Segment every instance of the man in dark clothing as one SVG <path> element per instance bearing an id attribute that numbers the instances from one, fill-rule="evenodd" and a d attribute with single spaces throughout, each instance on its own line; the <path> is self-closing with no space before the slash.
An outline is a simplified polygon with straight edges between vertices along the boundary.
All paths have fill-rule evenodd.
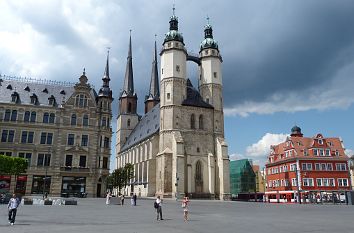
<path id="1" fill-rule="evenodd" d="M 133 198 L 134 204 L 134 206 L 136 206 L 137 196 L 134 192 Z"/>
<path id="2" fill-rule="evenodd" d="M 156 207 L 157 215 L 157 220 L 163 220 L 162 215 L 162 199 L 161 201 L 160 196 L 157 196 L 157 198 L 155 202 L 157 203 L 157 209 Z"/>
<path id="3" fill-rule="evenodd" d="M 17 212 L 17 209 L 20 203 L 19 202 L 18 197 L 17 199 L 16 194 L 13 194 L 12 198 L 9 200 L 8 207 L 8 219 L 10 224 L 13 225 L 14 225 Z"/>

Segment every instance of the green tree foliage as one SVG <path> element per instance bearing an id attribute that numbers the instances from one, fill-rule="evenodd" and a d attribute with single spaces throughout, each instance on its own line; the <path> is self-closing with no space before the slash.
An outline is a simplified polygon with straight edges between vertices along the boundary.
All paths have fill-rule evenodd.
<path id="1" fill-rule="evenodd" d="M 5 156 L 6 155 L 0 155 L 0 175 L 15 175 L 17 176 L 26 172 L 28 166 L 28 162 L 26 159 L 22 158 Z"/>
<path id="2" fill-rule="evenodd" d="M 126 164 L 124 168 L 120 168 L 116 169 L 108 176 L 106 180 L 107 186 L 110 189 L 116 188 L 119 190 L 126 187 L 130 179 L 134 177 L 134 167 L 132 164 L 128 163 L 129 164 Z"/>

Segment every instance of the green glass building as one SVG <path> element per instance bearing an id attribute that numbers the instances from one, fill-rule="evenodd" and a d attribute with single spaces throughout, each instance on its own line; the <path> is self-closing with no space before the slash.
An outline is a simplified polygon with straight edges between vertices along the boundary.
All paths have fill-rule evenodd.
<path id="1" fill-rule="evenodd" d="M 232 197 L 232 198 L 237 199 L 249 199 L 249 195 L 250 193 L 254 194 L 256 191 L 256 175 L 253 170 L 252 165 L 252 161 L 247 159 L 239 159 L 241 160 L 230 161 L 230 189 Z"/>

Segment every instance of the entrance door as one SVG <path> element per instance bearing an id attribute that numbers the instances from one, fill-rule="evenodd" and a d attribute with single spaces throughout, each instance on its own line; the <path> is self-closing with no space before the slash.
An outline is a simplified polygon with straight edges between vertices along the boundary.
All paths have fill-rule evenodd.
<path id="1" fill-rule="evenodd" d="M 99 182 L 97 185 L 97 190 L 96 197 L 101 197 L 101 185 Z"/>

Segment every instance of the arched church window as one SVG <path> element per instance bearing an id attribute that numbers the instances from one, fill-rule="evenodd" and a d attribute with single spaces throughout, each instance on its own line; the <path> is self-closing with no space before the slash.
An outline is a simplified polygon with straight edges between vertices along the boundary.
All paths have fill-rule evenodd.
<path id="1" fill-rule="evenodd" d="M 128 103 L 128 113 L 130 113 L 132 109 L 132 107 L 131 103 Z"/>
<path id="2" fill-rule="evenodd" d="M 203 121 L 203 115 L 200 115 L 199 118 L 199 129 L 203 129 L 204 128 Z"/>
<path id="3" fill-rule="evenodd" d="M 195 129 L 195 116 L 196 115 L 192 114 L 190 119 L 191 123 L 190 121 L 191 127 L 191 129 Z"/>
<path id="4" fill-rule="evenodd" d="M 201 161 L 198 161 L 196 164 L 196 179 L 197 181 L 201 181 L 202 179 L 202 166 Z"/>

